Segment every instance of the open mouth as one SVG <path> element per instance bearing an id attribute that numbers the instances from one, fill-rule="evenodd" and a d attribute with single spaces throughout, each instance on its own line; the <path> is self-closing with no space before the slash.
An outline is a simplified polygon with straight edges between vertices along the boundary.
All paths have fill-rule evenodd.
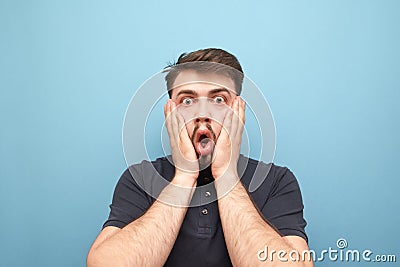
<path id="1" fill-rule="evenodd" d="M 199 139 L 199 141 L 203 148 L 207 145 L 210 140 L 205 134 L 202 134 Z"/>
<path id="2" fill-rule="evenodd" d="M 196 132 L 196 136 L 194 144 L 196 151 L 198 155 L 203 156 L 211 154 L 214 147 L 214 144 L 213 137 L 210 131 L 205 129 L 206 130 L 199 130 Z"/>

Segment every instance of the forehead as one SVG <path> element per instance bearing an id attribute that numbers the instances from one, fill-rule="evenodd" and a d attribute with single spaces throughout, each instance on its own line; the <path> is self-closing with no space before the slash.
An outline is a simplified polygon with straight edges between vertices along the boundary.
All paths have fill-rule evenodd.
<path id="1" fill-rule="evenodd" d="M 223 75 L 212 73 L 199 72 L 192 70 L 186 70 L 179 73 L 176 78 L 172 86 L 172 96 L 176 96 L 180 91 L 185 90 L 192 90 L 196 92 L 200 96 L 207 96 L 209 92 L 213 91 L 215 89 L 220 88 L 224 88 L 229 90 L 231 94 L 236 94 L 235 85 L 233 80 L 229 77 Z"/>

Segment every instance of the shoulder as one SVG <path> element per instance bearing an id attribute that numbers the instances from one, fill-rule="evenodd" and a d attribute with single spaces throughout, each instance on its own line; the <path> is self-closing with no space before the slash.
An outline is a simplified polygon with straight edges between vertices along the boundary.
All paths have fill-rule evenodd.
<path id="1" fill-rule="evenodd" d="M 267 163 L 252 158 L 248 158 L 241 155 L 239 160 L 238 167 L 239 172 L 241 172 L 242 182 L 248 190 L 251 193 L 258 190 L 265 191 L 271 192 L 278 187 L 293 183 L 297 184 L 297 180 L 294 174 L 288 167 L 282 166 L 277 165 L 273 163 Z"/>
<path id="2" fill-rule="evenodd" d="M 175 171 L 173 166 L 170 161 L 166 156 L 162 158 L 158 158 L 153 161 L 143 160 L 142 162 L 130 165 L 124 172 L 121 177 L 119 183 L 120 184 L 132 186 L 139 188 L 145 192 L 152 197 L 157 197 L 162 190 L 172 179 Z"/>
<path id="3" fill-rule="evenodd" d="M 164 178 L 168 180 L 170 174 L 174 172 L 174 167 L 171 162 L 171 158 L 170 160 L 168 156 L 166 157 L 160 157 L 155 160 L 151 161 L 147 160 L 143 160 L 142 162 L 133 164 L 128 167 L 123 174 L 135 177 L 133 178 L 146 176 L 146 177 L 150 178 L 156 175 L 160 175 Z"/>

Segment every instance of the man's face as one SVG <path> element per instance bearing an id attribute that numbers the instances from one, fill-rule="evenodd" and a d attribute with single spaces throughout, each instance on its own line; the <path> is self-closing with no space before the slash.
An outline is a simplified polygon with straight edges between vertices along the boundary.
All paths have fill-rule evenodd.
<path id="1" fill-rule="evenodd" d="M 177 77 L 174 83 L 171 98 L 176 104 L 178 112 L 184 117 L 187 131 L 197 154 L 199 158 L 199 163 L 203 168 L 211 164 L 213 154 L 214 146 L 222 130 L 222 123 L 226 113 L 231 107 L 236 94 L 233 80 L 227 77 L 211 73 L 202 73 L 187 70 L 180 73 Z"/>

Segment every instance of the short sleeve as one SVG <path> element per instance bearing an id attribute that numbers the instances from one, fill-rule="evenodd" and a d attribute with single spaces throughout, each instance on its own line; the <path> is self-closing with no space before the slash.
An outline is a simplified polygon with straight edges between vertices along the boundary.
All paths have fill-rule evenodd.
<path id="1" fill-rule="evenodd" d="M 292 235 L 300 236 L 308 242 L 308 239 L 305 230 L 306 222 L 303 216 L 303 209 L 304 209 L 301 192 L 297 180 L 291 171 L 286 168 L 281 168 L 281 170 L 277 172 L 277 179 L 273 185 L 271 193 L 267 201 L 261 210 L 261 211 L 264 216 L 283 236 Z"/>
<path id="2" fill-rule="evenodd" d="M 104 223 L 103 228 L 110 226 L 114 226 L 122 228 L 136 219 L 143 215 L 150 206 L 151 205 L 151 201 L 146 193 L 138 184 L 135 180 L 132 175 L 135 175 L 135 179 L 141 179 L 142 174 L 134 168 L 130 167 L 123 173 L 118 182 L 114 191 L 112 202 L 110 206 L 110 213 L 107 221 Z"/>

